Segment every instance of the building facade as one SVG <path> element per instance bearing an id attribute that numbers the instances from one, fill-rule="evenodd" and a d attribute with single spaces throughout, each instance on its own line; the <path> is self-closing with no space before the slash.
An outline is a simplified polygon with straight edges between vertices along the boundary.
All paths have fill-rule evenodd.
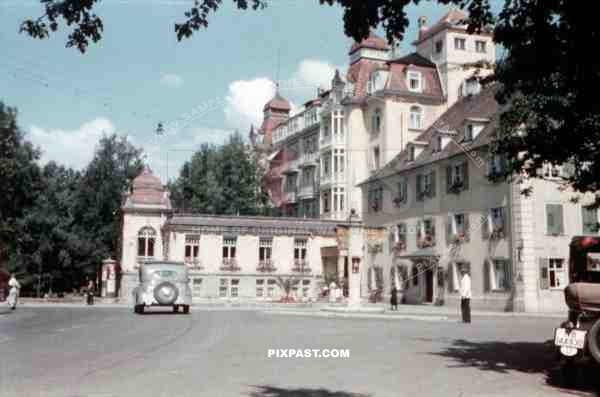
<path id="1" fill-rule="evenodd" d="M 337 70 L 329 90 L 319 90 L 316 98 L 309 100 L 298 114 L 291 116 L 289 103 L 277 92 L 274 98 L 265 105 L 263 123 L 259 132 L 270 145 L 273 160 L 283 151 L 296 156 L 285 165 L 279 178 L 273 178 L 273 190 L 284 199 L 278 206 L 279 211 L 288 215 L 347 221 L 351 210 L 362 218 L 363 196 L 357 184 L 377 172 L 423 132 L 467 90 L 467 82 L 477 73 L 481 75 L 491 71 L 481 67 L 495 63 L 495 48 L 491 35 L 486 33 L 467 35 L 464 21 L 467 15 L 453 9 L 429 29 L 423 17 L 419 21 L 419 35 L 414 44 L 417 51 L 403 56 L 396 55 L 396 50 L 383 39 L 374 34 L 350 47 L 348 71 L 344 81 Z"/>
<path id="2" fill-rule="evenodd" d="M 457 102 L 381 171 L 361 184 L 363 195 L 363 218 L 367 226 L 384 228 L 388 234 L 379 242 L 383 248 L 365 257 L 364 278 L 376 280 L 367 286 L 373 291 L 389 291 L 393 284 L 398 285 L 404 302 L 458 305 L 460 268 L 466 266 L 470 271 L 472 282 L 472 306 L 478 309 L 541 312 L 561 310 L 564 305 L 563 288 L 569 283 L 567 267 L 570 241 L 573 235 L 597 234 L 598 211 L 585 208 L 593 199 L 585 197 L 577 203 L 573 202 L 574 193 L 560 187 L 569 167 L 553 167 L 549 165 L 543 170 L 544 179 L 517 178 L 510 184 L 500 177 L 506 164 L 501 157 L 490 154 L 490 144 L 498 122 L 499 107 L 494 98 L 494 87 L 488 87 L 479 93 L 464 97 Z"/>
<path id="3" fill-rule="evenodd" d="M 132 290 L 137 286 L 139 263 L 149 260 L 168 260 L 181 262 L 189 266 L 193 299 L 276 300 L 287 298 L 284 283 L 290 282 L 289 298 L 298 301 L 318 299 L 322 287 L 334 280 L 347 290 L 353 287 L 351 279 L 352 265 L 358 271 L 362 257 L 362 242 L 355 239 L 353 248 L 348 248 L 348 239 L 340 237 L 340 231 L 349 228 L 344 223 L 314 219 L 231 216 L 194 215 L 176 214 L 171 207 L 168 193 L 163 187 L 161 182 L 147 167 L 133 182 L 132 190 L 126 195 L 122 208 L 123 212 L 120 297 L 127 301 L 132 298 Z"/>

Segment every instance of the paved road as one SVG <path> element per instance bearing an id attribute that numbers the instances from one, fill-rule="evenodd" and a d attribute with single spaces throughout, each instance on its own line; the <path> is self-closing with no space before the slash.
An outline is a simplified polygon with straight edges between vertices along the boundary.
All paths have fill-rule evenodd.
<path id="1" fill-rule="evenodd" d="M 256 311 L 216 310 L 195 310 L 191 315 L 155 314 L 139 316 L 124 308 L 23 308 L 0 317 L 0 396 L 49 397 L 120 397 L 141 396 L 156 397 L 239 396 L 260 397 L 473 396 L 543 396 L 564 395 L 564 390 L 555 387 L 561 381 L 552 351 L 546 342 L 551 336 L 556 319 L 500 318 L 480 318 L 469 326 L 453 321 L 375 320 L 297 316 Z M 350 349 L 350 358 L 268 358 L 268 349 Z"/>

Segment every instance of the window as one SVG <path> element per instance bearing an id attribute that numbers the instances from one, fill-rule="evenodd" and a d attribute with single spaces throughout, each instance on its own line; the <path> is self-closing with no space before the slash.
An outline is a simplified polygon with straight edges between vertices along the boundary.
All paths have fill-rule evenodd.
<path id="1" fill-rule="evenodd" d="M 425 248 L 435 246 L 435 224 L 433 219 L 425 219 L 418 222 L 417 225 L 417 236 L 416 234 L 417 242 L 417 246 L 420 248 Z"/>
<path id="2" fill-rule="evenodd" d="M 447 193 L 458 193 L 463 190 L 468 190 L 468 162 L 464 162 L 459 164 L 450 165 L 446 167 L 446 175 Z"/>
<path id="3" fill-rule="evenodd" d="M 156 238 L 156 232 L 153 228 L 149 227 L 143 227 L 138 233 L 138 256 L 143 257 L 154 257 L 154 249 Z"/>
<path id="4" fill-rule="evenodd" d="M 238 279 L 232 279 L 231 282 L 231 297 L 238 297 L 239 288 L 239 284 L 240 280 Z"/>
<path id="5" fill-rule="evenodd" d="M 380 151 L 379 146 L 377 146 L 373 148 L 373 166 L 375 170 L 379 169 L 380 165 Z"/>
<path id="6" fill-rule="evenodd" d="M 443 41 L 441 40 L 439 40 L 435 42 L 435 53 L 439 54 L 440 53 L 442 52 L 443 48 Z"/>
<path id="7" fill-rule="evenodd" d="M 229 283 L 229 279 L 225 279 L 221 278 L 223 279 L 219 279 L 219 297 L 227 297 L 228 295 Z"/>
<path id="8" fill-rule="evenodd" d="M 426 197 L 435 197 L 435 170 L 425 174 L 419 174 L 416 176 L 417 198 L 419 201 Z"/>
<path id="9" fill-rule="evenodd" d="M 598 212 L 596 208 L 587 208 L 582 205 L 582 218 L 583 234 L 597 234 L 599 229 L 598 216 Z"/>
<path id="10" fill-rule="evenodd" d="M 468 141 L 474 140 L 473 139 L 473 132 L 474 128 L 473 124 L 470 123 L 466 125 L 464 139 Z"/>
<path id="11" fill-rule="evenodd" d="M 302 280 L 302 296 L 303 298 L 307 298 L 309 297 L 310 285 L 310 280 Z"/>
<path id="12" fill-rule="evenodd" d="M 329 192 L 324 192 L 322 198 L 323 196 L 323 212 L 326 213 L 330 212 L 330 207 Z"/>
<path id="13" fill-rule="evenodd" d="M 265 238 L 261 237 L 259 240 L 259 262 L 271 261 L 272 248 L 272 244 L 273 240 L 270 238 Z"/>
<path id="14" fill-rule="evenodd" d="M 489 261 L 490 277 L 490 289 L 493 291 L 505 291 L 510 290 L 511 286 L 511 273 L 510 262 L 505 259 L 493 259 Z"/>
<path id="15" fill-rule="evenodd" d="M 236 256 L 236 250 L 237 238 L 235 237 L 224 237 L 223 240 L 223 259 L 234 259 Z"/>
<path id="16" fill-rule="evenodd" d="M 563 209 L 562 204 L 546 204 L 546 230 L 548 235 L 561 235 L 564 233 L 563 218 Z"/>
<path id="17" fill-rule="evenodd" d="M 503 159 L 501 155 L 495 154 L 491 154 L 488 158 L 487 167 L 488 165 L 488 177 L 493 177 L 502 175 L 504 171 L 503 163 Z"/>
<path id="18" fill-rule="evenodd" d="M 398 207 L 407 200 L 407 195 L 408 185 L 406 179 L 403 178 L 398 182 L 397 187 L 397 193 L 395 197 L 393 199 L 394 206 Z"/>
<path id="19" fill-rule="evenodd" d="M 454 39 L 454 45 L 455 49 L 460 50 L 465 50 L 466 44 L 466 40 L 463 38 L 458 38 L 458 37 Z"/>
<path id="20" fill-rule="evenodd" d="M 200 235 L 190 235 L 186 234 L 185 239 L 185 259 L 186 263 L 191 263 L 199 261 L 199 251 Z"/>
<path id="21" fill-rule="evenodd" d="M 380 186 L 373 186 L 369 188 L 368 195 L 368 212 L 377 212 L 382 209 L 383 197 L 383 188 Z"/>
<path id="22" fill-rule="evenodd" d="M 267 282 L 267 297 L 271 298 L 274 297 L 274 293 L 276 284 L 276 280 L 274 279 L 268 279 Z"/>
<path id="23" fill-rule="evenodd" d="M 423 113 L 423 111 L 421 107 L 416 106 L 412 106 L 410 109 L 409 122 L 409 129 L 422 129 Z"/>
<path id="24" fill-rule="evenodd" d="M 504 232 L 505 234 L 504 225 L 504 207 L 497 207 L 495 208 L 491 208 L 488 212 L 487 218 L 482 226 L 483 239 L 499 239 L 504 238 Z"/>
<path id="25" fill-rule="evenodd" d="M 263 279 L 256 279 L 256 296 L 259 297 L 263 297 L 264 295 L 264 285 L 265 280 Z"/>
<path id="26" fill-rule="evenodd" d="M 467 236 L 468 224 L 468 217 L 463 213 L 459 213 L 455 214 L 449 214 L 448 216 L 446 225 L 447 229 L 447 242 L 450 243 L 452 242 L 461 243 L 466 240 Z"/>
<path id="27" fill-rule="evenodd" d="M 416 149 L 414 145 L 410 145 L 412 146 L 409 146 L 408 160 L 410 161 L 414 161 L 415 159 L 416 153 Z"/>
<path id="28" fill-rule="evenodd" d="M 307 240 L 302 238 L 295 238 L 294 241 L 294 259 L 297 260 L 305 260 L 306 258 L 307 246 Z"/>
<path id="29" fill-rule="evenodd" d="M 481 53 L 485 53 L 486 51 L 486 43 L 487 42 L 478 40 L 475 42 L 475 46 L 476 52 Z"/>
<path id="30" fill-rule="evenodd" d="M 390 231 L 389 250 L 389 254 L 393 254 L 394 252 L 401 251 L 406 249 L 406 236 L 407 232 L 406 229 L 406 225 L 403 223 L 392 227 Z"/>
<path id="31" fill-rule="evenodd" d="M 441 135 L 436 135 L 434 138 L 432 146 L 432 152 L 440 152 L 443 148 L 443 139 Z"/>
<path id="32" fill-rule="evenodd" d="M 407 76 L 408 83 L 407 83 L 409 91 L 416 92 L 421 92 L 422 90 L 422 79 L 421 74 L 420 72 L 412 71 L 408 71 Z"/>
<path id="33" fill-rule="evenodd" d="M 322 164 L 323 176 L 328 177 L 330 174 L 331 154 L 331 152 L 329 152 L 323 156 L 322 160 Z"/>
<path id="34" fill-rule="evenodd" d="M 540 258 L 540 289 L 563 289 L 568 283 L 566 270 L 564 264 L 564 259 L 560 258 Z"/>
<path id="35" fill-rule="evenodd" d="M 559 178 L 561 175 L 561 167 L 557 165 L 553 165 L 549 163 L 545 163 L 543 166 L 543 176 L 546 178 L 551 178 L 549 179 L 555 178 Z"/>
<path id="36" fill-rule="evenodd" d="M 381 128 L 381 112 L 379 108 L 376 108 L 373 113 L 372 118 L 372 132 L 375 133 L 379 133 Z"/>
<path id="37" fill-rule="evenodd" d="M 419 282 L 418 279 L 419 274 L 419 270 L 416 264 L 415 263 L 412 267 L 412 276 L 411 274 L 412 282 L 413 286 L 418 286 Z"/>
<path id="38" fill-rule="evenodd" d="M 200 278 L 195 277 L 197 278 L 192 278 L 192 292 L 193 296 L 200 296 L 201 294 L 202 288 L 202 284 L 203 280 L 204 279 Z"/>

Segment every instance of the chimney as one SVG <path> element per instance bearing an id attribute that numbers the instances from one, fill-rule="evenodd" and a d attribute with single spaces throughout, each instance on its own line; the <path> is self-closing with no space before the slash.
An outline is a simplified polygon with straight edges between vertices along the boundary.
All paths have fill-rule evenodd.
<path id="1" fill-rule="evenodd" d="M 427 25 L 427 17 L 425 16 L 420 16 L 418 19 L 418 29 L 419 27 L 418 34 L 418 38 L 421 39 L 421 38 L 426 31 L 428 30 Z"/>

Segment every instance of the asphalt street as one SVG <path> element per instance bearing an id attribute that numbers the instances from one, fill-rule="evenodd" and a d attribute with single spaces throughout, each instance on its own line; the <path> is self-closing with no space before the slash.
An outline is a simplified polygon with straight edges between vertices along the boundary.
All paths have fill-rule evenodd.
<path id="1" fill-rule="evenodd" d="M 229 396 L 274 397 L 458 396 L 550 396 L 568 393 L 587 395 L 592 389 L 586 370 L 580 374 L 579 384 L 573 389 L 565 390 L 550 342 L 557 320 L 549 318 L 476 318 L 470 326 L 453 320 L 432 321 L 309 317 L 269 312 L 229 310 L 195 310 L 189 315 L 167 313 L 136 315 L 130 310 L 120 307 L 30 308 L 22 307 L 14 312 L 0 315 L 0 396 L 47 397 L 146 397 Z M 308 358 L 268 357 L 268 349 L 349 349 L 350 358 Z"/>

